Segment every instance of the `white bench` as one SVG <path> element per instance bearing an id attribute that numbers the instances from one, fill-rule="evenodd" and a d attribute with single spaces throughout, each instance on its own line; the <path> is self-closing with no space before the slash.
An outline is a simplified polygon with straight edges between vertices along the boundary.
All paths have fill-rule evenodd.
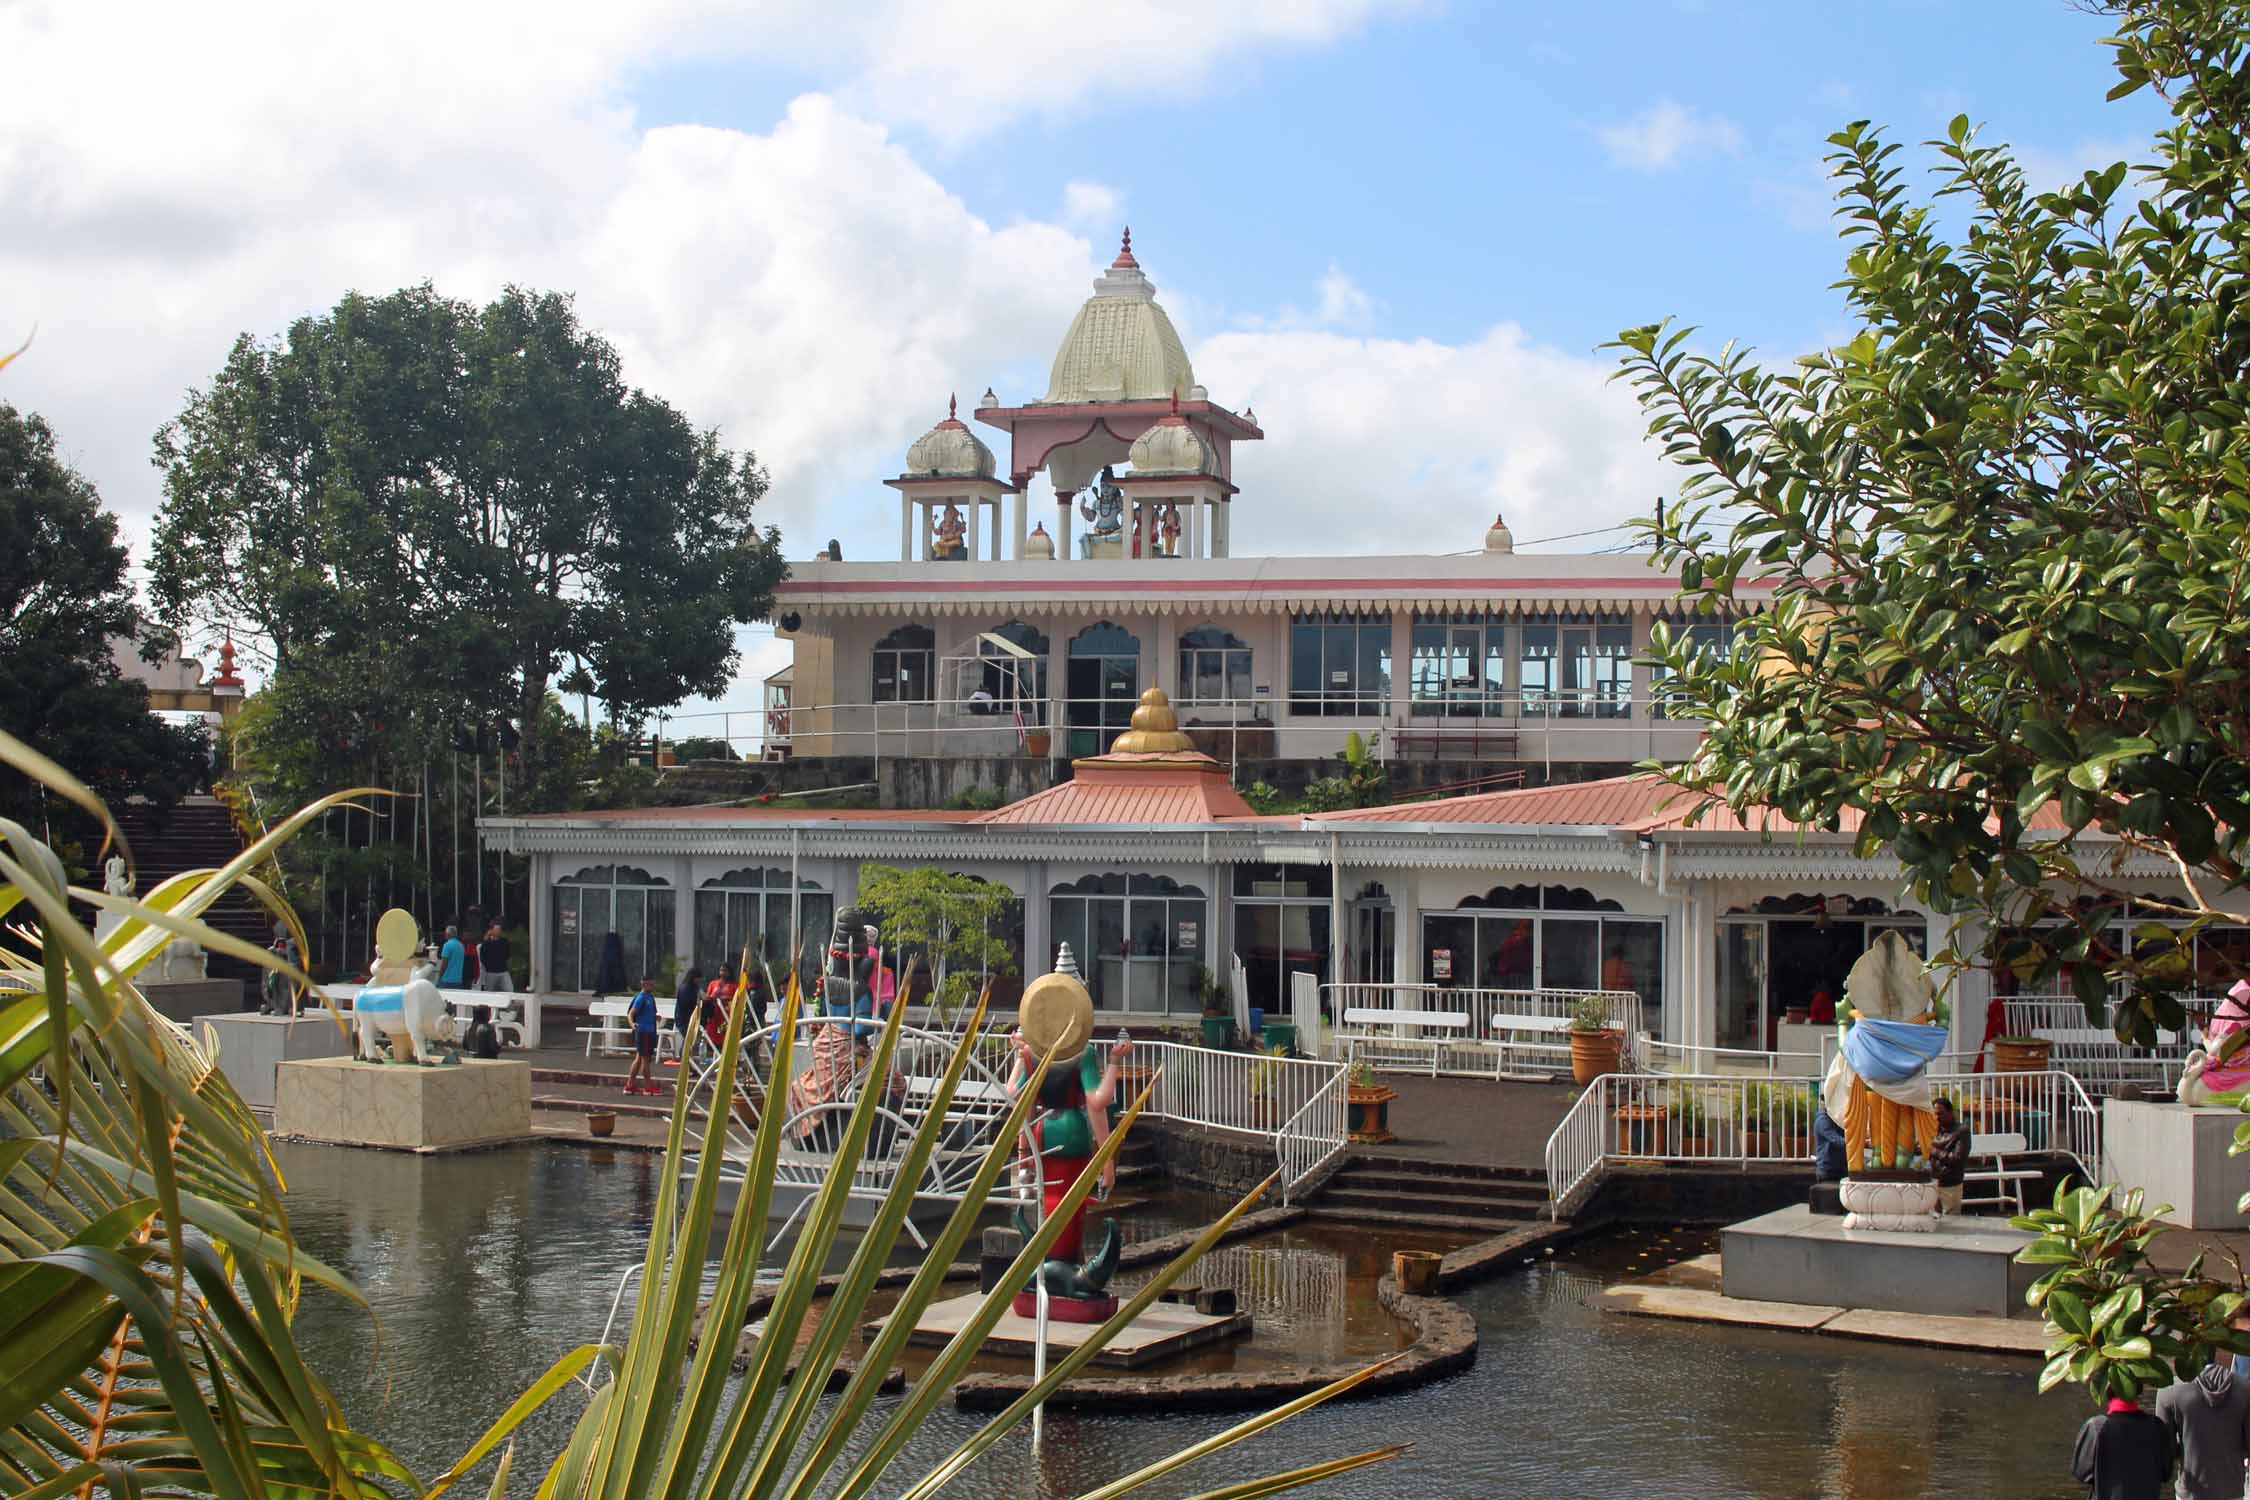
<path id="1" fill-rule="evenodd" d="M 591 1057 L 598 1046 L 605 1056 L 630 1052 L 630 999 L 603 999 L 591 1000 L 588 1007 L 588 1016 L 597 1024 L 578 1028 L 579 1032 L 586 1037 L 586 1056 Z"/>
<path id="2" fill-rule="evenodd" d="M 1567 1065 L 1568 1053 L 1567 1033 L 1572 1025 L 1569 1016 L 1495 1013 L 1489 1024 L 1494 1036 L 1484 1044 L 1495 1050 L 1495 1076 L 1505 1076 L 1512 1053 L 1527 1051 L 1560 1055 L 1561 1061 Z"/>
<path id="3" fill-rule="evenodd" d="M 1344 1012 L 1346 1062 L 1356 1061 L 1362 1051 L 1379 1052 L 1391 1048 L 1419 1049 L 1426 1053 L 1431 1077 L 1437 1076 L 1438 1064 L 1447 1049 L 1470 1036 L 1471 1019 L 1467 1013 L 1368 1007 L 1353 1007 Z"/>
<path id="4" fill-rule="evenodd" d="M 2036 1170 L 2009 1167 L 2008 1158 L 2028 1153 L 2028 1139 L 2023 1133 L 1993 1133 L 1972 1135 L 1969 1157 L 1970 1164 L 1989 1157 L 1993 1164 L 1990 1168 L 1968 1170 L 1964 1176 L 1964 1188 L 1979 1184 L 1991 1184 L 1991 1191 L 1972 1197 L 1965 1191 L 1962 1201 L 1964 1208 L 1972 1204 L 2011 1204 L 2017 1216 L 2026 1212 L 2022 1183 L 2040 1179 L 2043 1174 Z"/>

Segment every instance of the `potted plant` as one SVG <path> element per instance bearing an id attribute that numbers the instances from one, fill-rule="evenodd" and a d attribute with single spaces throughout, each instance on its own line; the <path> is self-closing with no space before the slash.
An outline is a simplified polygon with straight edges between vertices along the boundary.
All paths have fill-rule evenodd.
<path id="1" fill-rule="evenodd" d="M 1644 1101 L 1618 1105 L 1613 1112 L 1616 1131 L 1616 1153 L 1624 1156 L 1661 1157 L 1667 1154 L 1669 1138 L 1669 1116 L 1665 1105 Z"/>
<path id="2" fill-rule="evenodd" d="M 613 1111 L 605 1110 L 589 1111 L 585 1117 L 589 1135 L 598 1138 L 606 1138 L 613 1134 L 617 1117 Z"/>
<path id="3" fill-rule="evenodd" d="M 1024 747 L 1026 756 L 1037 759 L 1048 758 L 1051 741 L 1049 732 L 1043 729 L 1026 730 L 1024 737 Z"/>
<path id="4" fill-rule="evenodd" d="M 2048 1069 L 2052 1046 L 2051 1039 L 2031 1036 L 2004 1035 L 1994 1038 L 1992 1045 L 1995 1071 L 2003 1073 L 2044 1071 Z"/>
<path id="5" fill-rule="evenodd" d="M 1351 1066 L 1347 1078 L 1348 1129 L 1351 1141 L 1361 1144 L 1377 1144 L 1391 1141 L 1395 1138 L 1388 1126 L 1387 1117 L 1388 1104 L 1397 1098 L 1396 1091 L 1378 1083 L 1372 1066 L 1364 1061 L 1355 1061 Z"/>
<path id="6" fill-rule="evenodd" d="M 1249 1105 L 1249 1129 L 1270 1130 L 1279 1125 L 1276 1095 L 1281 1059 L 1287 1055 L 1281 1048 L 1260 1051 L 1250 1065 L 1248 1075 Z"/>
<path id="7" fill-rule="evenodd" d="M 1819 1104 L 1810 1087 L 1760 1083 L 1744 1089 L 1742 1127 L 1749 1155 L 1783 1160 L 1812 1155 L 1812 1124 Z"/>
<path id="8" fill-rule="evenodd" d="M 1229 1013 L 1230 996 L 1225 986 L 1208 967 L 1197 966 L 1194 983 L 1202 998 L 1201 1043 L 1206 1049 L 1223 1050 L 1232 1046 L 1232 1019 Z"/>
<path id="9" fill-rule="evenodd" d="M 1699 1091 L 1692 1089 L 1676 1089 L 1666 1107 L 1672 1135 L 1670 1155 L 1686 1157 L 1703 1157 L 1711 1154 L 1711 1122 L 1706 1104 Z"/>
<path id="10" fill-rule="evenodd" d="M 1608 1025 L 1608 1008 L 1599 997 L 1587 996 L 1574 1003 L 1569 1021 L 1568 1032 L 1575 1081 L 1582 1087 L 1590 1084 L 1598 1077 L 1619 1071 L 1623 1034 Z"/>

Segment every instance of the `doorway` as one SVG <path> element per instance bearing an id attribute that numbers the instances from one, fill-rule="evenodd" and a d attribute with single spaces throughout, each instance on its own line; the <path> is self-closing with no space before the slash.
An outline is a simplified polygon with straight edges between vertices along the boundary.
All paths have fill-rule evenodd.
<path id="1" fill-rule="evenodd" d="M 1103 754 L 1115 736 L 1127 730 L 1139 697 L 1140 642 L 1128 631 L 1107 621 L 1089 627 L 1069 642 L 1066 678 L 1066 722 L 1069 727 L 1069 754 L 1075 757 Z"/>

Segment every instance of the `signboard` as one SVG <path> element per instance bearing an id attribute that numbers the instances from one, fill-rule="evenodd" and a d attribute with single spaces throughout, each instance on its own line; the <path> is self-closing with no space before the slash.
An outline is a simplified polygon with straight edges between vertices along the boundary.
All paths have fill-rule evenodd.
<path id="1" fill-rule="evenodd" d="M 1180 953 L 1193 953 L 1197 951 L 1199 922 L 1192 919 L 1178 921 L 1174 951 Z"/>
<path id="2" fill-rule="evenodd" d="M 577 931 L 578 911 L 576 904 L 561 905 L 558 912 L 558 934 L 565 937 L 575 936 Z"/>
<path id="3" fill-rule="evenodd" d="M 1430 977 L 1434 980 L 1450 980 L 1453 976 L 1453 953 L 1448 947 L 1430 950 Z"/>

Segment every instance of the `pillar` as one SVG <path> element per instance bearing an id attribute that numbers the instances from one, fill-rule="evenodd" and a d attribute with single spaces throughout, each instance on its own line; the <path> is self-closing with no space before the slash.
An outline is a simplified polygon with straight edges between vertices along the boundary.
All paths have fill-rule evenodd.
<path id="1" fill-rule="evenodd" d="M 1391 611 L 1392 640 L 1391 647 L 1392 664 L 1388 713 L 1393 723 L 1403 727 L 1410 722 L 1412 685 L 1411 677 L 1414 610 L 1403 602 Z M 1481 660 L 1476 669 L 1482 673 Z"/>
<path id="2" fill-rule="evenodd" d="M 1204 501 L 1198 498 L 1189 501 L 1184 536 L 1186 544 L 1185 555 L 1190 558 L 1202 557 Z"/>
<path id="3" fill-rule="evenodd" d="M 1222 501 L 1214 504 L 1213 540 L 1212 557 L 1224 558 L 1230 555 L 1231 508 L 1228 504 Z"/>
<path id="4" fill-rule="evenodd" d="M 1421 983 L 1421 952 L 1420 871 L 1399 869 L 1393 891 L 1394 926 L 1392 967 L 1395 984 Z"/>
<path id="5" fill-rule="evenodd" d="M 1057 489 L 1058 524 L 1055 534 L 1056 560 L 1062 562 L 1069 560 L 1073 555 L 1074 492 L 1067 492 Z"/>
<path id="6" fill-rule="evenodd" d="M 1019 488 L 1012 496 L 1013 526 L 1013 557 L 1020 560 L 1023 556 L 1028 534 L 1028 497 L 1025 491 Z"/>
<path id="7" fill-rule="evenodd" d="M 934 506 L 923 502 L 920 506 L 921 515 L 920 536 L 921 555 L 925 560 L 934 556 Z"/>
<path id="8" fill-rule="evenodd" d="M 966 542 L 966 559 L 973 562 L 979 558 L 981 526 L 984 507 L 981 498 L 969 497 Z"/>
<path id="9" fill-rule="evenodd" d="M 1050 753 L 1058 759 L 1069 756 L 1067 715 L 1061 707 L 1068 690 L 1068 640 L 1070 625 L 1066 618 L 1050 617 L 1043 624 L 1050 642 L 1047 678 L 1048 689 L 1043 711 L 1051 732 Z M 1047 956 L 1051 965 L 1053 954 Z"/>
<path id="10" fill-rule="evenodd" d="M 912 516 L 913 502 L 910 496 L 901 494 L 901 530 L 900 557 L 901 561 L 913 561 Z"/>

